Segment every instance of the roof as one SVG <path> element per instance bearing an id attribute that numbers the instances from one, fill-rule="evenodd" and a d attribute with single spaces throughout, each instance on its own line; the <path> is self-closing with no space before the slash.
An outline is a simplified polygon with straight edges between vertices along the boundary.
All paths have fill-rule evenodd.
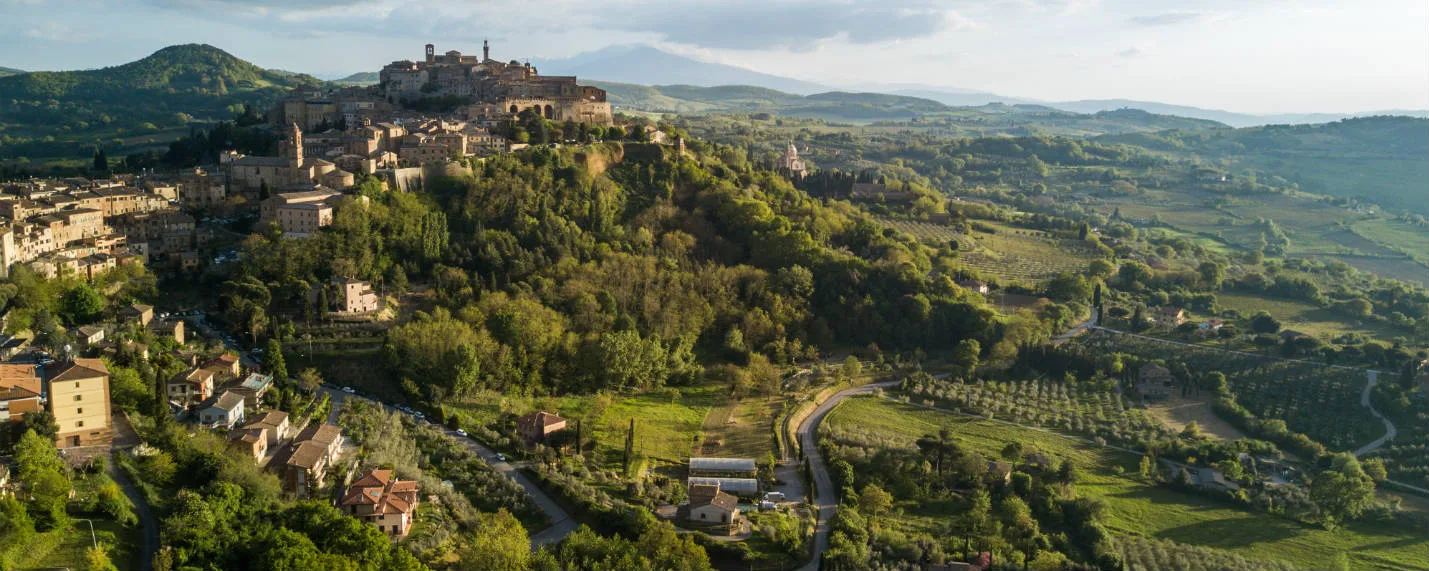
<path id="1" fill-rule="evenodd" d="M 248 429 L 261 428 L 270 428 L 275 429 L 279 426 L 287 422 L 289 416 L 286 412 L 275 410 L 270 410 L 247 424 L 244 428 Z"/>
<path id="2" fill-rule="evenodd" d="M 322 444 L 324 447 L 329 446 L 337 440 L 341 435 L 341 431 L 339 427 L 331 424 L 324 424 L 315 426 L 311 425 L 306 428 L 295 438 L 295 442 L 316 442 Z"/>
<path id="3" fill-rule="evenodd" d="M 1167 377 L 1171 376 L 1169 369 L 1160 365 L 1153 363 L 1147 363 L 1140 368 L 1138 373 L 1140 378 L 1155 377 Z"/>
<path id="4" fill-rule="evenodd" d="M 555 414 L 542 411 L 537 411 L 523 416 L 517 419 L 518 425 L 546 428 L 550 427 L 554 425 L 566 422 L 567 420 Z"/>
<path id="5" fill-rule="evenodd" d="M 41 382 L 35 365 L 25 364 L 10 364 L 0 364 L 0 400 L 19 398 L 24 398 L 18 392 L 11 396 L 5 396 L 7 391 L 23 391 L 37 396 L 41 394 Z"/>
<path id="6" fill-rule="evenodd" d="M 203 384 L 212 381 L 213 371 L 206 369 L 196 368 L 189 371 L 174 376 L 169 382 L 183 382 L 191 384 Z"/>
<path id="7" fill-rule="evenodd" d="M 1011 474 L 1013 467 L 1011 463 L 998 461 L 988 461 L 988 472 L 997 476 L 1005 477 Z"/>
<path id="8" fill-rule="evenodd" d="M 373 505 L 378 512 L 387 512 L 389 508 L 395 512 L 407 513 L 413 507 L 405 496 L 409 496 L 414 501 L 418 490 L 416 481 L 394 480 L 392 470 L 381 470 L 375 469 L 367 472 L 352 483 L 339 501 L 339 505 Z"/>
<path id="9" fill-rule="evenodd" d="M 737 510 L 738 500 L 734 496 L 720 490 L 719 486 L 703 484 L 690 485 L 688 507 L 692 509 L 712 505 L 731 512 Z"/>
<path id="10" fill-rule="evenodd" d="M 251 445 L 267 439 L 266 431 L 267 427 L 246 427 L 241 430 L 231 433 L 229 437 L 233 440 L 242 442 Z"/>
<path id="11" fill-rule="evenodd" d="M 691 457 L 687 466 L 692 470 L 743 472 L 750 472 L 757 471 L 756 460 L 744 458 L 709 458 Z"/>
<path id="12" fill-rule="evenodd" d="M 46 376 L 51 383 L 58 381 L 89 379 L 100 377 L 107 377 L 109 373 L 102 360 L 91 358 L 78 358 L 70 361 L 51 364 L 46 369 Z"/>
<path id="13" fill-rule="evenodd" d="M 307 469 L 312 469 L 316 467 L 322 459 L 326 457 L 327 449 L 324 445 L 313 441 L 304 441 L 296 444 L 288 450 L 291 451 L 284 465 L 299 467 Z"/>
<path id="14" fill-rule="evenodd" d="M 239 361 L 239 357 L 237 355 L 230 353 L 225 353 L 207 360 L 207 364 L 211 365 L 216 364 L 222 364 L 230 366 Z"/>
<path id="15" fill-rule="evenodd" d="M 243 388 L 253 390 L 260 390 L 272 384 L 273 380 L 273 376 L 269 375 L 264 375 L 257 373 L 250 373 L 240 385 Z"/>
<path id="16" fill-rule="evenodd" d="M 126 306 L 120 309 L 121 312 L 128 314 L 140 314 L 150 312 L 154 309 L 153 306 L 141 304 L 131 304 L 133 305 Z"/>
<path id="17" fill-rule="evenodd" d="M 231 411 L 242 407 L 244 403 L 244 397 L 240 394 L 230 391 L 225 391 L 220 394 L 211 398 L 206 408 L 216 408 L 226 411 Z"/>
<path id="18" fill-rule="evenodd" d="M 722 490 L 735 494 L 743 494 L 751 495 L 759 493 L 759 485 L 757 480 L 752 478 L 723 478 L 701 477 L 689 477 L 687 482 L 691 485 L 712 485 L 717 487 Z"/>
<path id="19" fill-rule="evenodd" d="M 87 337 L 103 333 L 104 329 L 98 326 L 83 326 L 78 328 L 78 331 Z"/>

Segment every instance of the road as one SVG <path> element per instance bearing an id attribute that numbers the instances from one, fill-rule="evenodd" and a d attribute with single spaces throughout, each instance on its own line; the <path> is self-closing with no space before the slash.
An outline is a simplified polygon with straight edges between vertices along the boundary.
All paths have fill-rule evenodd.
<path id="1" fill-rule="evenodd" d="M 135 506 L 135 513 L 141 522 L 143 534 L 143 543 L 139 554 L 141 571 L 153 571 L 153 558 L 159 549 L 159 534 L 158 523 L 149 506 L 146 499 L 117 465 L 115 458 L 111 457 L 108 463 L 108 474 Z"/>
<path id="2" fill-rule="evenodd" d="M 1382 421 L 1386 429 L 1386 434 L 1374 441 L 1354 451 L 1354 456 L 1362 456 L 1380 448 L 1388 441 L 1397 436 L 1397 429 L 1391 421 L 1374 408 L 1371 398 L 1372 392 L 1378 381 L 1379 371 L 1372 370 L 1368 372 L 1368 379 L 1361 396 L 1361 406 L 1369 410 L 1372 415 Z"/>
<path id="3" fill-rule="evenodd" d="M 444 430 L 445 434 L 468 448 L 499 473 L 514 481 L 526 491 L 535 505 L 544 513 L 551 523 L 549 527 L 530 537 L 532 551 L 541 546 L 558 542 L 576 529 L 577 524 L 564 509 L 547 495 L 527 477 L 519 471 L 520 466 L 505 461 L 494 451 L 475 441 L 452 430 Z M 363 400 L 381 405 L 388 413 L 408 414 L 392 406 L 368 398 L 347 393 L 338 388 L 325 385 L 319 389 L 331 396 L 332 405 L 328 423 L 336 424 L 342 403 L 349 398 Z"/>
<path id="4" fill-rule="evenodd" d="M 1092 308 L 1090 317 L 1086 320 L 1072 328 L 1053 338 L 1052 345 L 1059 345 L 1095 326 L 1098 318 L 1098 309 Z"/>
<path id="5" fill-rule="evenodd" d="M 797 432 L 803 451 L 812 468 L 816 497 L 814 504 L 817 514 L 815 542 L 811 560 L 798 571 L 818 571 L 822 555 L 828 546 L 828 523 L 835 513 L 837 506 L 837 494 L 817 445 L 817 429 L 822 420 L 838 403 L 851 396 L 873 393 L 875 390 L 897 386 L 900 381 L 885 381 L 844 390 L 833 395 L 820 405 L 800 425 Z"/>

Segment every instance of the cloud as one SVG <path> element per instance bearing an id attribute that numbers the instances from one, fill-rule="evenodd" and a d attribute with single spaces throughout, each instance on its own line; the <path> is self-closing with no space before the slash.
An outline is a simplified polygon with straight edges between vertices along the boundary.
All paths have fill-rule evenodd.
<path id="1" fill-rule="evenodd" d="M 1174 11 L 1157 14 L 1136 16 L 1129 19 L 1130 22 L 1137 25 L 1154 27 L 1157 26 L 1166 26 L 1186 23 L 1206 18 L 1208 14 L 1201 12 Z"/>
<path id="2" fill-rule="evenodd" d="M 39 26 L 27 29 L 24 33 L 26 37 L 36 39 L 52 41 L 75 41 L 75 37 L 70 28 L 66 25 L 51 21 L 43 24 Z"/>
<path id="3" fill-rule="evenodd" d="M 1146 52 L 1137 47 L 1133 46 L 1116 52 L 1116 56 L 1124 58 L 1133 58 L 1143 56 Z"/>
<path id="4" fill-rule="evenodd" d="M 972 27 L 976 24 L 953 10 L 919 2 L 895 1 L 876 4 L 818 3 L 808 1 L 766 2 L 737 1 L 714 3 L 684 1 L 645 5 L 637 10 L 602 15 L 599 25 L 634 32 L 656 33 L 669 42 L 718 49 L 786 49 L 794 51 L 811 51 L 824 42 L 837 40 L 855 44 L 872 44 L 925 37 L 948 30 Z"/>

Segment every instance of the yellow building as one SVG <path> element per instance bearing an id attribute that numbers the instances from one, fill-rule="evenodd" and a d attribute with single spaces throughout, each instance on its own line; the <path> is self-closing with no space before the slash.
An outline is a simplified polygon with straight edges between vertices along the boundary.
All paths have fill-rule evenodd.
<path id="1" fill-rule="evenodd" d="M 81 358 L 66 362 L 53 364 L 46 368 L 46 376 L 49 387 L 49 407 L 59 428 L 55 443 L 61 448 L 83 446 L 106 445 L 112 441 L 112 428 L 110 412 L 109 374 L 102 360 Z"/>

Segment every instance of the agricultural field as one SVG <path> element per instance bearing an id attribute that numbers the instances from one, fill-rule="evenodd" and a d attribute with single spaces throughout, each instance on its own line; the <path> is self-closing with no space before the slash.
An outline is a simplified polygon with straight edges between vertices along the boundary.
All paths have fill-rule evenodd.
<path id="1" fill-rule="evenodd" d="M 16 569 L 86 569 L 86 553 L 95 540 L 106 547 L 109 557 L 119 571 L 138 570 L 140 532 L 137 527 L 125 527 L 111 520 L 93 519 L 94 532 L 92 537 L 89 524 L 82 520 L 74 519 L 68 528 L 39 534 L 16 553 L 13 562 Z"/>
<path id="2" fill-rule="evenodd" d="M 751 397 L 740 400 L 733 400 L 710 408 L 704 419 L 701 439 L 693 445 L 691 456 L 758 458 L 774 449 L 775 422 L 782 407 L 783 399 L 776 397 Z"/>
<path id="3" fill-rule="evenodd" d="M 1071 384 L 1059 381 L 1035 380 L 1006 382 L 980 381 L 967 383 L 939 380 L 925 380 L 911 382 L 906 390 L 913 401 L 941 407 L 1070 433 L 1089 438 L 1097 438 L 1125 446 L 1135 446 L 1136 441 L 1151 441 L 1170 434 L 1166 427 L 1143 410 L 1126 406 L 1120 397 L 1106 390 L 1100 390 L 1092 383 Z"/>
<path id="4" fill-rule="evenodd" d="M 1259 418 L 1284 420 L 1291 431 L 1303 433 L 1332 450 L 1351 450 L 1383 435 L 1383 425 L 1366 410 L 1358 405 L 1367 377 L 1363 370 L 1337 367 L 1311 362 L 1286 360 L 1252 354 L 1177 343 L 1143 336 L 1094 330 L 1063 346 L 1090 355 L 1125 353 L 1149 360 L 1163 359 L 1183 362 L 1190 370 L 1205 372 L 1218 371 L 1224 373 L 1237 402 Z"/>
<path id="5" fill-rule="evenodd" d="M 1301 332 L 1326 342 L 1343 335 L 1353 333 L 1370 338 L 1387 340 L 1406 335 L 1406 332 L 1382 322 L 1368 320 L 1353 322 L 1344 315 L 1311 303 L 1250 293 L 1226 291 L 1218 293 L 1216 298 L 1218 307 L 1237 311 L 1242 317 L 1250 317 L 1260 311 L 1266 311 L 1282 323 L 1282 328 Z"/>
<path id="6" fill-rule="evenodd" d="M 1077 491 L 1105 502 L 1107 527 L 1118 536 L 1166 540 L 1225 551 L 1254 560 L 1284 561 L 1300 569 L 1316 569 L 1342 556 L 1347 558 L 1351 568 L 1405 571 L 1429 571 L 1429 538 L 1410 530 L 1364 521 L 1332 532 L 1277 516 L 1243 510 L 1203 496 L 1150 485 L 1136 477 L 1138 456 L 1086 444 L 1054 434 L 993 421 L 959 416 L 885 399 L 857 398 L 845 401 L 827 417 L 820 437 L 837 452 L 841 441 L 869 441 L 909 451 L 919 437 L 948 428 L 962 446 L 993 457 L 1008 443 L 1017 442 L 1053 457 L 1073 460 L 1080 470 Z M 903 502 L 894 507 L 902 512 L 888 525 L 897 529 L 943 533 L 949 513 L 938 504 Z"/>
<path id="7" fill-rule="evenodd" d="M 713 436 L 726 442 L 718 455 L 731 455 L 733 450 L 748 454 L 767 452 L 773 448 L 773 429 L 761 429 L 758 421 L 761 409 L 752 398 L 746 403 L 729 404 L 725 387 L 708 385 L 699 387 L 666 388 L 637 395 L 594 394 L 553 397 L 529 397 L 486 392 L 446 407 L 463 415 L 464 421 L 473 426 L 491 426 L 507 415 L 519 416 L 536 410 L 554 412 L 572 421 L 581 420 L 584 430 L 596 440 L 598 453 L 612 459 L 622 455 L 631 418 L 636 420 L 636 452 L 664 463 L 682 463 L 710 437 L 705 430 L 712 409 L 735 410 L 734 419 L 744 424 L 734 427 L 720 426 Z"/>
<path id="8" fill-rule="evenodd" d="M 949 227 L 916 221 L 884 219 L 883 224 L 921 239 L 937 242 L 957 241 L 961 258 L 968 268 L 1003 284 L 1018 283 L 1034 286 L 1062 273 L 1084 271 L 1089 263 L 1099 257 L 1094 250 L 1076 241 L 1060 238 L 1043 231 L 984 221 L 978 223 L 995 231 L 991 232 L 975 231 L 970 235 L 962 234 Z"/>

